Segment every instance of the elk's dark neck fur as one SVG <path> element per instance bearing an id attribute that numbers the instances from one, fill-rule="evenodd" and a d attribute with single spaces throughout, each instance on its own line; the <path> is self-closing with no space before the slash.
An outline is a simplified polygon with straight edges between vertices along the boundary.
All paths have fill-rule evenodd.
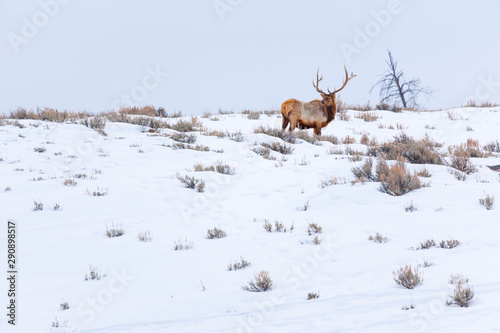
<path id="1" fill-rule="evenodd" d="M 334 118 L 335 114 L 337 110 L 337 107 L 335 102 L 332 106 L 326 106 L 324 107 L 327 117 L 327 124 L 331 122 Z"/>

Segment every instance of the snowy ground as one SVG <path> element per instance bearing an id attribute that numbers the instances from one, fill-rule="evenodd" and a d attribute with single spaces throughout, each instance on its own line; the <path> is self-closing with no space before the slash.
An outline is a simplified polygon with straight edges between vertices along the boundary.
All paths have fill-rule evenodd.
<path id="1" fill-rule="evenodd" d="M 195 133 L 198 144 L 210 147 L 210 152 L 169 148 L 173 141 L 162 134 L 143 132 L 139 126 L 119 123 L 106 124 L 107 138 L 82 125 L 50 123 L 30 120 L 19 121 L 25 128 L 9 125 L 0 127 L 0 186 L 1 244 L 6 244 L 7 220 L 17 221 L 18 243 L 17 326 L 6 325 L 7 284 L 5 278 L 1 284 L 1 332 L 107 332 L 500 332 L 500 263 L 500 207 L 488 211 L 478 202 L 488 194 L 500 200 L 500 175 L 485 166 L 500 164 L 500 156 L 473 160 L 478 170 L 460 182 L 444 166 L 426 165 L 432 175 L 429 186 L 395 198 L 379 191 L 379 183 L 349 184 L 354 177 L 350 169 L 364 162 L 350 162 L 346 155 L 327 155 L 333 144 L 312 145 L 302 140 L 292 145 L 295 149 L 280 166 L 281 154 L 273 153 L 277 161 L 265 159 L 251 151 L 256 143 L 282 140 L 252 131 L 259 125 L 281 127 L 281 117 L 276 115 L 250 120 L 240 114 L 216 116 L 220 120 L 201 119 L 207 129 L 244 133 L 243 143 Z M 418 140 L 427 134 L 446 147 L 464 142 L 471 137 L 482 145 L 499 139 L 500 108 L 464 109 L 435 112 L 375 112 L 381 117 L 372 123 L 353 117 L 358 111 L 349 111 L 350 121 L 334 120 L 322 134 L 357 138 L 351 148 L 366 151 L 359 141 L 363 132 L 383 143 L 403 131 Z M 453 290 L 449 275 L 458 273 L 469 279 L 476 295 L 468 309 L 444 304 Z M 430 267 L 422 267 L 424 282 L 411 291 L 395 284 L 393 272 L 402 266 L 423 264 L 424 260 L 435 263 Z M 267 270 L 274 282 L 273 290 L 256 294 L 241 289 L 259 270 Z M 235 167 L 235 175 L 190 171 L 196 163 L 210 164 L 218 160 Z M 458 239 L 462 245 L 452 249 L 413 250 L 424 240 Z M 205 180 L 207 189 L 203 194 L 184 187 L 176 177 L 176 172 Z M 292 233 L 266 232 L 263 227 L 265 219 L 295 226 Z M 321 244 L 302 243 L 313 238 L 305 232 L 310 222 L 322 226 Z M 347 179 L 347 184 L 319 188 L 318 183 L 329 175 Z M 252 264 L 243 270 L 227 271 L 227 265 L 241 256 Z M 84 281 L 91 264 L 107 276 L 98 281 Z M 109 239 L 104 232 L 113 225 L 123 225 L 125 235 Z M 221 227 L 228 235 L 220 239 L 206 239 L 207 229 Z M 187 239 L 195 245 L 191 250 L 174 251 L 174 242 Z M 381 244 L 367 240 L 378 231 L 390 240 Z M 136 235 L 147 230 L 154 236 L 151 242 L 139 242 Z M 404 208 L 412 202 L 419 210 L 407 213 Z M 98 190 L 108 195 L 95 197 L 86 192 Z M 319 299 L 306 300 L 309 292 L 319 293 Z M 42 211 L 33 211 L 35 201 L 43 204 Z M 63 185 L 70 178 L 78 183 L 74 186 Z M 59 308 L 63 301 L 71 306 L 67 311 Z M 6 267 L 6 254 L 1 254 L 2 268 Z M 45 153 L 33 151 L 38 147 L 46 148 Z M 410 165 L 417 172 L 424 166 Z M 74 177 L 85 173 L 86 179 Z M 401 309 L 414 304 L 415 309 Z M 51 327 L 56 320 L 61 327 Z M 345 151 L 346 145 L 335 147 Z"/>

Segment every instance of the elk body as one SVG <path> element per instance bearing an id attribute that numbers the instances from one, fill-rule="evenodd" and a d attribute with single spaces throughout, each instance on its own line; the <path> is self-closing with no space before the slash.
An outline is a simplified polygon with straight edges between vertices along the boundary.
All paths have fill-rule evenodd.
<path id="1" fill-rule="evenodd" d="M 337 110 L 337 106 L 335 98 L 335 94 L 340 91 L 346 86 L 347 82 L 356 76 L 352 74 L 349 77 L 347 70 L 344 66 L 346 76 L 341 88 L 330 92 L 329 88 L 327 93 L 323 92 L 318 86 L 323 77 L 319 77 L 319 68 L 318 70 L 316 80 L 316 85 L 313 80 L 313 85 L 321 96 L 323 100 L 315 100 L 308 102 L 304 102 L 294 99 L 289 99 L 284 102 L 281 107 L 282 119 L 282 130 L 284 131 L 289 124 L 290 126 L 289 131 L 293 131 L 298 126 L 301 128 L 314 128 L 314 135 L 321 135 L 321 129 L 329 124 L 335 117 Z"/>

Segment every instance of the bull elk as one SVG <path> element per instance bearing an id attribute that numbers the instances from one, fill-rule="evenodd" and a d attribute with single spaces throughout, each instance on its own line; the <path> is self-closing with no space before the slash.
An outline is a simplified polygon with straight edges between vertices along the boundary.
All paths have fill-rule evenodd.
<path id="1" fill-rule="evenodd" d="M 327 94 L 318 88 L 319 83 L 324 78 L 319 76 L 319 68 L 318 70 L 316 80 L 316 85 L 313 80 L 313 85 L 321 96 L 323 100 L 315 100 L 308 102 L 304 102 L 294 99 L 289 99 L 284 102 L 281 107 L 282 119 L 282 130 L 284 131 L 289 123 L 290 125 L 289 131 L 293 131 L 298 126 L 301 128 L 314 128 L 314 134 L 320 136 L 322 128 L 327 126 L 335 117 L 337 110 L 335 95 L 345 87 L 348 81 L 357 76 L 352 73 L 349 77 L 347 70 L 344 66 L 346 76 L 341 88 L 330 92 L 329 88 Z"/>

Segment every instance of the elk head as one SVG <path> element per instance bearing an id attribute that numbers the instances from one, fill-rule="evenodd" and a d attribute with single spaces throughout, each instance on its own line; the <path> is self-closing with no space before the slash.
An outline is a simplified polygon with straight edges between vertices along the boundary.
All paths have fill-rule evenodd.
<path id="1" fill-rule="evenodd" d="M 334 108 L 336 112 L 336 102 L 335 98 L 336 98 L 335 94 L 340 91 L 346 86 L 347 82 L 356 76 L 351 71 L 351 75 L 349 77 L 346 67 L 344 66 L 346 76 L 343 83 L 342 87 L 339 89 L 335 90 L 331 92 L 328 87 L 328 93 L 326 93 L 321 90 L 320 90 L 318 86 L 320 81 L 324 79 L 323 78 L 322 75 L 320 78 L 319 73 L 319 69 L 318 69 L 317 74 L 316 85 L 313 80 L 313 85 L 320 94 L 322 98 L 321 105 L 325 107 L 334 107 Z"/>

